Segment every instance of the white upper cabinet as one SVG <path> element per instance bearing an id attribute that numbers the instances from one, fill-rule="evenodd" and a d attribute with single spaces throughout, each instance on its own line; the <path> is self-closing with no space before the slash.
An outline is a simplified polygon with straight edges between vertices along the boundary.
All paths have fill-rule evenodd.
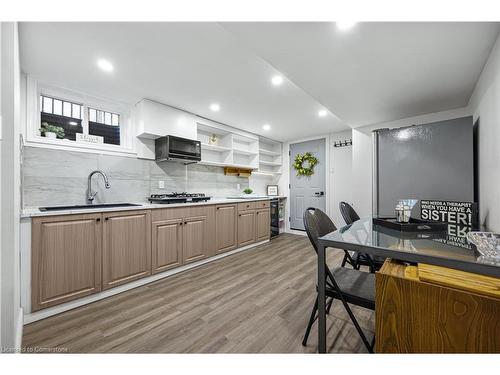
<path id="1" fill-rule="evenodd" d="M 167 135 L 171 135 L 191 139 L 197 139 L 197 131 L 196 116 L 169 106 L 154 102 L 143 98 L 136 106 L 136 121 L 137 137 L 153 139 Z"/>

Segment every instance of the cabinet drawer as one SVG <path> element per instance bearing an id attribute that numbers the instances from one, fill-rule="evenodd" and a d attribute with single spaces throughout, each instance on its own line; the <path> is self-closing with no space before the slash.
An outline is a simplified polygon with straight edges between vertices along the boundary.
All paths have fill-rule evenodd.
<path id="1" fill-rule="evenodd" d="M 254 204 L 254 208 L 257 209 L 270 208 L 270 201 L 268 200 L 264 200 L 266 201 L 257 201 L 253 202 Z"/>
<path id="2" fill-rule="evenodd" d="M 205 216 L 215 209 L 213 205 L 192 206 L 182 207 L 171 207 L 169 208 L 167 204 L 165 208 L 157 209 L 152 209 L 152 222 L 160 221 L 197 216 Z"/>
<path id="3" fill-rule="evenodd" d="M 246 210 L 250 210 L 255 209 L 255 207 L 254 203 L 256 203 L 257 202 L 249 201 L 251 202 L 246 202 L 238 203 L 238 211 Z"/>

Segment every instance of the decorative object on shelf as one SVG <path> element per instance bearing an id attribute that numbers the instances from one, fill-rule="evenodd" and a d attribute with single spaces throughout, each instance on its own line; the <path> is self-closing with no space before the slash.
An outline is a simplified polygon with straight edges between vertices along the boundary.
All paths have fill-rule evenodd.
<path id="1" fill-rule="evenodd" d="M 63 128 L 58 126 L 51 125 L 46 122 L 42 122 L 42 124 L 40 130 L 41 135 L 42 135 L 48 138 L 54 139 L 58 138 L 63 139 L 65 135 L 65 132 Z"/>
<path id="2" fill-rule="evenodd" d="M 344 147 L 351 146 L 352 144 L 352 139 L 348 139 L 350 140 L 339 141 L 335 141 L 333 145 L 335 147 Z"/>
<path id="3" fill-rule="evenodd" d="M 91 143 L 102 144 L 104 143 L 104 137 L 95 135 L 86 134 L 80 133 L 76 133 L 76 141 Z"/>
<path id="4" fill-rule="evenodd" d="M 253 190 L 250 188 L 245 188 L 243 191 L 243 193 L 248 195 L 253 193 Z"/>
<path id="5" fill-rule="evenodd" d="M 319 162 L 317 158 L 313 156 L 311 152 L 307 152 L 302 155 L 297 153 L 293 166 L 297 172 L 297 176 L 310 176 L 314 174 L 314 168 Z M 304 165 L 305 162 L 308 165 Z"/>
<path id="6" fill-rule="evenodd" d="M 278 185 L 267 185 L 267 195 L 270 196 L 278 196 Z"/>
<path id="7" fill-rule="evenodd" d="M 495 263 L 500 263 L 500 235 L 490 232 L 482 232 L 472 231 L 467 234 L 468 241 L 474 244 L 484 260 L 490 260 Z"/>
<path id="8" fill-rule="evenodd" d="M 211 145 L 218 145 L 219 138 L 218 137 L 216 134 L 211 134 L 208 138 L 208 144 Z"/>

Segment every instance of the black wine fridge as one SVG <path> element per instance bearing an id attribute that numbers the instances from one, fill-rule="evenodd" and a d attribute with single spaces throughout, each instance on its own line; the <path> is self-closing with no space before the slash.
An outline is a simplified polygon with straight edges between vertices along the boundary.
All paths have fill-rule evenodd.
<path id="1" fill-rule="evenodd" d="M 270 226 L 271 238 L 273 238 L 279 235 L 279 200 L 280 199 L 276 198 L 275 199 L 271 199 L 270 204 Z"/>

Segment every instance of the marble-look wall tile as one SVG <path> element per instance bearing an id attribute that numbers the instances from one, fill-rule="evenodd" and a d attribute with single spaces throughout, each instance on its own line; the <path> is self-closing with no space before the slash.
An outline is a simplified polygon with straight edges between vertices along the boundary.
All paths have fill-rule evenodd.
<path id="1" fill-rule="evenodd" d="M 160 162 L 150 161 L 150 177 L 160 179 L 166 176 L 181 178 L 187 178 L 187 170 L 188 166 L 187 166 L 182 163 L 178 162 L 166 161 Z"/>
<path id="2" fill-rule="evenodd" d="M 150 182 L 146 180 L 137 180 L 115 179 L 110 181 L 111 188 L 106 189 L 103 183 L 93 184 L 93 192 L 97 191 L 98 193 L 95 198 L 94 203 L 131 203 L 140 202 L 145 203 L 147 202 L 147 198 L 150 194 Z"/>
<path id="3" fill-rule="evenodd" d="M 92 190 L 98 192 L 94 203 L 135 202 L 146 202 L 148 195 L 175 192 L 204 193 L 211 196 L 220 197 L 239 195 L 243 189 L 249 186 L 249 179 L 224 175 L 223 168 L 219 167 L 199 165 L 186 165 L 176 162 L 158 162 L 141 159 L 56 150 L 32 147 L 25 147 L 24 152 L 23 179 L 23 191 L 24 207 L 81 204 L 86 203 L 87 185 L 87 177 L 92 170 L 102 169 L 110 179 L 111 188 L 106 190 L 101 176 L 95 175 L 92 184 Z M 159 181 L 163 181 L 165 188 L 159 189 Z M 240 183 L 240 190 L 236 187 Z"/>
<path id="4" fill-rule="evenodd" d="M 164 194 L 174 192 L 180 192 L 191 191 L 191 189 L 187 187 L 187 182 L 185 178 L 179 178 L 164 176 L 164 178 L 158 178 L 151 179 L 150 184 L 150 194 Z M 164 188 L 159 188 L 159 181 L 164 181 Z"/>
<path id="5" fill-rule="evenodd" d="M 149 165 L 151 162 L 146 160 L 127 157 L 121 157 L 105 155 L 99 155 L 99 169 L 105 172 L 110 180 L 114 179 L 137 180 L 149 181 L 150 177 L 150 169 Z"/>
<path id="6" fill-rule="evenodd" d="M 64 177 L 42 176 L 24 176 L 23 186 L 24 202 L 24 207 L 36 206 L 34 207 L 45 206 L 86 204 L 86 198 L 87 182 L 86 178 L 80 177 Z"/>
<path id="7" fill-rule="evenodd" d="M 25 147 L 24 152 L 24 162 L 22 168 L 24 176 L 35 176 L 42 177 L 46 176 L 61 177 L 87 177 L 90 172 L 98 168 L 98 159 L 99 155 L 86 153 L 65 151 L 34 147 Z"/>

